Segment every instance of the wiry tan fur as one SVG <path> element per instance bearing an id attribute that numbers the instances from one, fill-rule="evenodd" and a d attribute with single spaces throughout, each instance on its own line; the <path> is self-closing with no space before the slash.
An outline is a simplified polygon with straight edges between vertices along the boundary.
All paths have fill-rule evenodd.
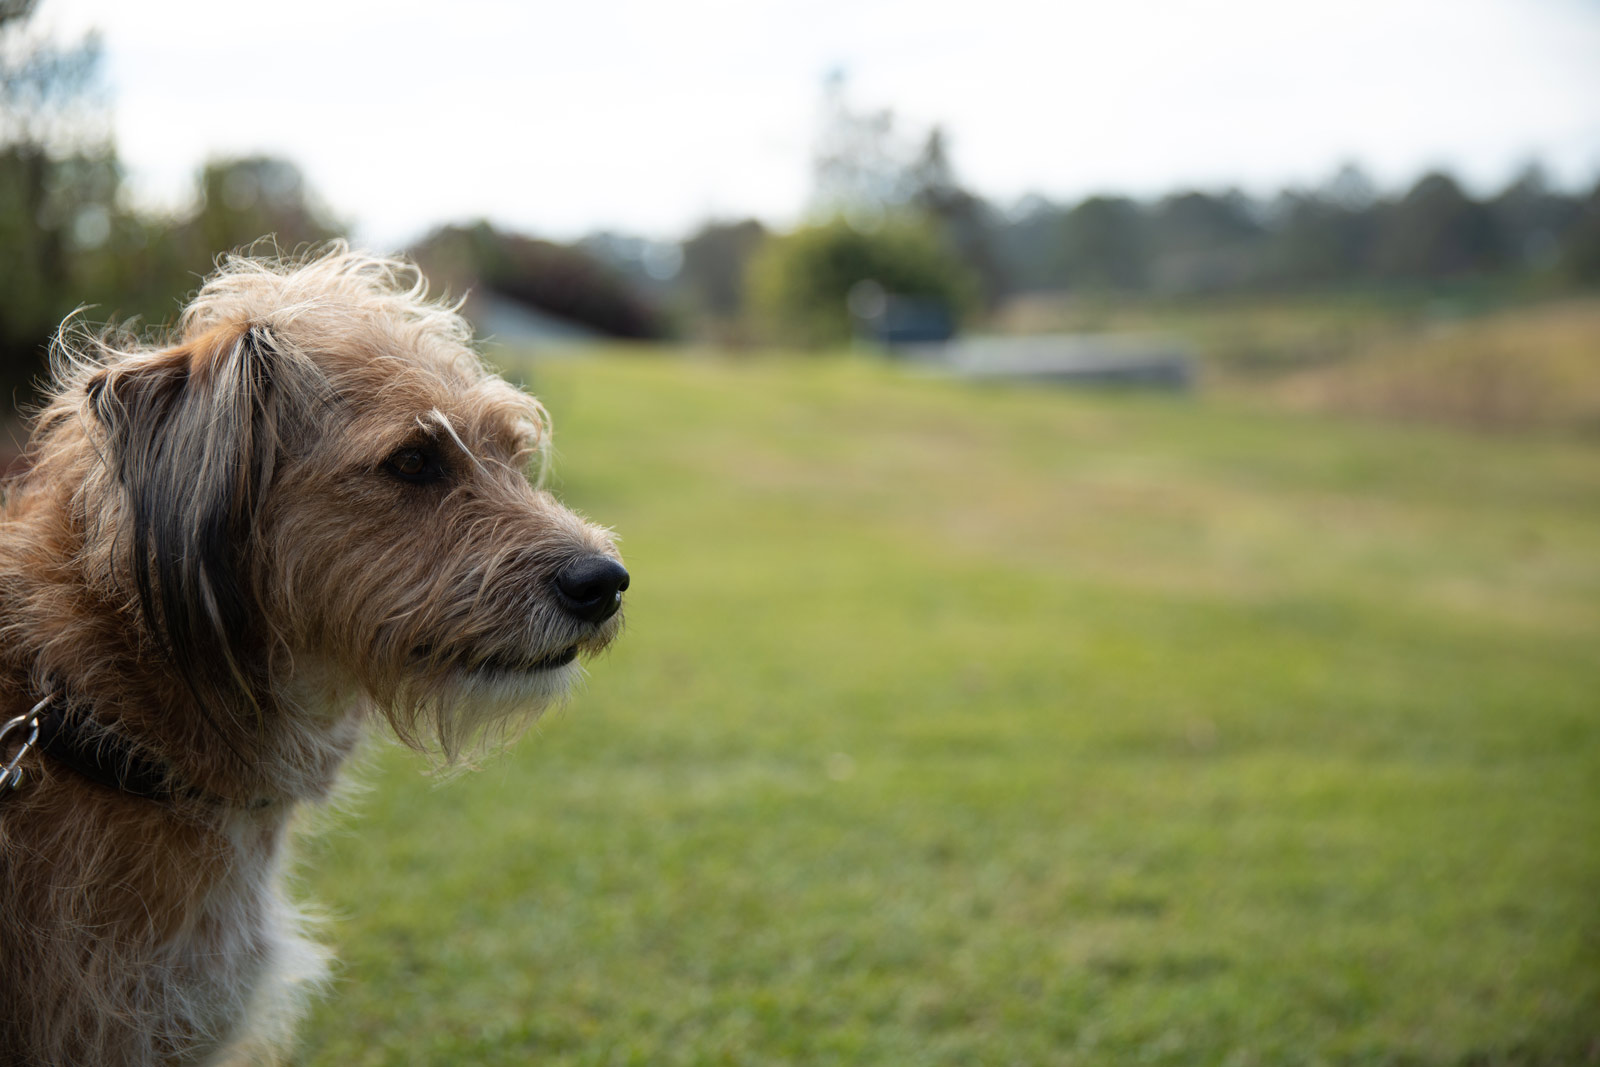
<path id="1" fill-rule="evenodd" d="M 287 827 L 297 807 L 327 798 L 365 718 L 382 717 L 402 740 L 452 761 L 484 739 L 497 740 L 569 689 L 578 664 L 539 662 L 571 648 L 592 655 L 616 635 L 620 616 L 591 623 L 562 610 L 551 591 L 554 574 L 577 557 L 616 554 L 608 534 L 569 512 L 527 478 L 550 444 L 546 417 L 538 403 L 487 371 L 470 346 L 470 329 L 451 308 L 427 299 L 423 280 L 405 263 L 359 255 L 338 244 L 296 262 L 229 257 L 207 281 L 166 343 L 144 346 L 64 328 L 55 352 L 52 394 L 36 418 L 25 472 L 6 488 L 0 518 L 0 722 L 24 712 L 45 692 L 63 692 L 100 729 L 169 766 L 176 796 L 150 800 L 97 784 L 35 750 L 25 758 L 23 786 L 0 797 L 0 1064 L 140 1065 L 270 1061 L 324 963 L 280 889 Z M 413 445 L 440 459 L 441 477 L 416 485 L 393 475 L 392 457 Z"/>

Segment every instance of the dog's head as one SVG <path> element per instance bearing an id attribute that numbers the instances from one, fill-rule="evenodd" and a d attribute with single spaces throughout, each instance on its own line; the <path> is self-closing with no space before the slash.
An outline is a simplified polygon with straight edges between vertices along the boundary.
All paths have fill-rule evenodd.
<path id="1" fill-rule="evenodd" d="M 260 708 L 307 684 L 362 692 L 413 744 L 433 740 L 449 755 L 479 728 L 499 725 L 562 696 L 578 674 L 577 658 L 602 648 L 617 634 L 627 575 L 608 532 L 575 516 L 538 487 L 551 436 L 542 406 L 486 369 L 470 346 L 470 329 L 452 309 L 427 300 L 420 275 L 403 263 L 358 255 L 340 246 L 297 263 L 232 257 L 204 285 L 181 319 L 178 341 L 166 347 L 110 355 L 80 374 L 79 408 L 98 429 L 105 484 L 86 483 L 84 506 L 104 513 L 89 523 L 117 542 L 106 566 L 132 589 L 143 623 L 201 700 Z"/>

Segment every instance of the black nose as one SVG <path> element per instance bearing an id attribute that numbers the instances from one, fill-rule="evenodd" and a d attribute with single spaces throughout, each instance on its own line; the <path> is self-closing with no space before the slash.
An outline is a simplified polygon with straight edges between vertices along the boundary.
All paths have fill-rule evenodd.
<path id="1" fill-rule="evenodd" d="M 614 615 L 621 605 L 621 592 L 628 588 L 630 579 L 627 570 L 617 561 L 606 555 L 597 554 L 578 558 L 565 565 L 556 575 L 555 584 L 560 602 L 568 613 L 590 623 L 600 623 Z"/>

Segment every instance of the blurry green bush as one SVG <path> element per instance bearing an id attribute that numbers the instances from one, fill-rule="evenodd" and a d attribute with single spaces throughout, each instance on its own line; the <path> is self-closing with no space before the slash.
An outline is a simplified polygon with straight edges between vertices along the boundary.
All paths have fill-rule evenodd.
<path id="1" fill-rule="evenodd" d="M 869 226 L 857 226 L 842 218 L 802 228 L 768 240 L 750 263 L 748 288 L 756 316 L 774 342 L 818 348 L 848 341 L 856 330 L 849 300 L 862 283 L 874 283 L 883 295 L 940 305 L 955 324 L 975 307 L 978 297 L 977 281 L 956 254 L 944 244 L 930 226 L 910 216 L 892 216 Z"/>

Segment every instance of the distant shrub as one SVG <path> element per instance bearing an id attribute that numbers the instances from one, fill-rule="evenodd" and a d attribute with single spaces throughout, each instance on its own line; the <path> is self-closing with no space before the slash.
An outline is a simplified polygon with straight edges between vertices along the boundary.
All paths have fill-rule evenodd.
<path id="1" fill-rule="evenodd" d="M 890 297 L 941 305 L 956 323 L 976 303 L 977 285 L 969 271 L 927 225 L 910 218 L 892 218 L 870 228 L 855 226 L 842 219 L 811 226 L 768 240 L 751 262 L 748 289 L 756 314 L 774 340 L 813 348 L 847 342 L 854 331 L 849 295 L 863 283 L 875 283 L 875 290 Z"/>

